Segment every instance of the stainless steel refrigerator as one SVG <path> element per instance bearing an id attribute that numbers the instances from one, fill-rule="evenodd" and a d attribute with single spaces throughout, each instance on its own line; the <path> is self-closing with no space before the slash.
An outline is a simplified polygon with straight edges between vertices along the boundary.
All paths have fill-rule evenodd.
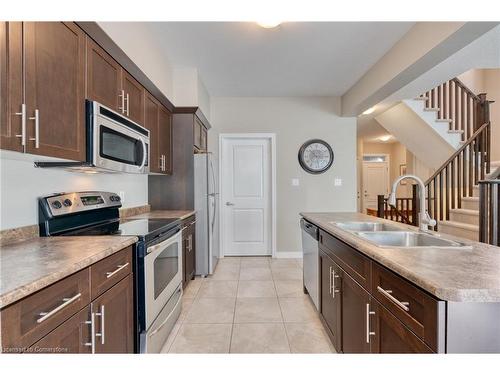
<path id="1" fill-rule="evenodd" d="M 196 275 L 206 276 L 214 272 L 219 256 L 219 235 L 218 220 L 219 194 L 215 170 L 215 164 L 212 153 L 194 154 L 194 179 L 195 207 L 197 220 L 196 227 Z"/>

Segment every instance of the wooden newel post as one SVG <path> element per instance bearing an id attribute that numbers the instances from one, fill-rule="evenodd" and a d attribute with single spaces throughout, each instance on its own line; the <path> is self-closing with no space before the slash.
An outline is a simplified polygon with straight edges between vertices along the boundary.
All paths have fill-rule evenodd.
<path id="1" fill-rule="evenodd" d="M 385 199 L 384 195 L 378 195 L 377 198 L 377 216 L 381 218 L 385 218 Z"/>
<path id="2" fill-rule="evenodd" d="M 476 115 L 476 120 L 474 126 L 475 126 L 474 130 L 480 129 L 479 128 L 479 127 L 486 123 L 490 121 L 490 117 L 489 106 L 490 102 L 486 98 L 486 93 L 482 93 L 478 95 L 479 101 L 477 102 Z"/>
<path id="3" fill-rule="evenodd" d="M 418 216 L 419 198 L 417 192 L 418 187 L 415 183 L 412 186 L 412 214 L 411 212 L 412 220 L 412 225 L 417 226 L 419 225 L 418 220 Z"/>

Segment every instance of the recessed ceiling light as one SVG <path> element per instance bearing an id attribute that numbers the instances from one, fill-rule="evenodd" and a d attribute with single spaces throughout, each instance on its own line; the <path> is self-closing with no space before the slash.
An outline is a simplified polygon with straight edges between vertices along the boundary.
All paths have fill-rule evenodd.
<path id="1" fill-rule="evenodd" d="M 264 28 L 269 29 L 277 27 L 282 23 L 282 21 L 274 20 L 268 19 L 270 20 L 265 20 L 255 22 L 260 26 Z"/>
<path id="2" fill-rule="evenodd" d="M 386 136 L 381 136 L 379 139 L 384 142 L 390 141 L 389 140 L 393 137 L 390 135 L 384 135 Z"/>
<path id="3" fill-rule="evenodd" d="M 361 114 L 366 115 L 373 113 L 375 111 L 375 107 L 372 107 L 366 110 Z"/>

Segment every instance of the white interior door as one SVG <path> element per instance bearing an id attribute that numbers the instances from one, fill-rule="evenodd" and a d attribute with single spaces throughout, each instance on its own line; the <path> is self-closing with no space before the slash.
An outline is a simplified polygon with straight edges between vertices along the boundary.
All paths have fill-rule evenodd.
<path id="1" fill-rule="evenodd" d="M 363 185 L 363 207 L 365 211 L 368 208 L 377 210 L 377 195 L 388 195 L 389 191 L 389 168 L 387 162 L 363 162 L 363 173 L 362 177 Z"/>
<path id="2" fill-rule="evenodd" d="M 223 138 L 221 154 L 221 186 L 222 190 L 221 205 L 223 224 L 223 255 L 228 256 L 261 255 L 271 255 L 272 250 L 271 239 L 272 230 L 271 211 L 271 143 L 268 138 Z"/>

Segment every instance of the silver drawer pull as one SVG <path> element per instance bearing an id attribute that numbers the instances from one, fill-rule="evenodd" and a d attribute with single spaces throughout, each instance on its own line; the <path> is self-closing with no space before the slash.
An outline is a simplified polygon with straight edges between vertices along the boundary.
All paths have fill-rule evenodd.
<path id="1" fill-rule="evenodd" d="M 118 265 L 118 268 L 114 271 L 110 272 L 106 272 L 107 278 L 110 278 L 123 269 L 129 265 L 129 262 L 128 262 L 123 265 Z"/>
<path id="2" fill-rule="evenodd" d="M 63 299 L 63 303 L 54 309 L 49 312 L 43 312 L 39 313 L 40 318 L 38 320 L 37 318 L 37 323 L 41 323 L 47 319 L 63 309 L 81 297 L 81 293 L 78 293 L 78 294 L 70 298 L 65 298 Z"/>
<path id="3" fill-rule="evenodd" d="M 405 311 L 409 311 L 409 307 L 410 303 L 408 302 L 402 302 L 397 299 L 393 296 L 391 295 L 392 291 L 393 290 L 386 290 L 382 288 L 379 286 L 377 286 L 377 290 L 394 303 L 399 307 Z"/>
<path id="4" fill-rule="evenodd" d="M 377 334 L 376 333 L 370 330 L 370 315 L 375 315 L 375 313 L 374 311 L 370 311 L 370 305 L 368 302 L 366 305 L 366 343 L 369 344 L 370 344 L 370 336 L 374 336 Z"/>

